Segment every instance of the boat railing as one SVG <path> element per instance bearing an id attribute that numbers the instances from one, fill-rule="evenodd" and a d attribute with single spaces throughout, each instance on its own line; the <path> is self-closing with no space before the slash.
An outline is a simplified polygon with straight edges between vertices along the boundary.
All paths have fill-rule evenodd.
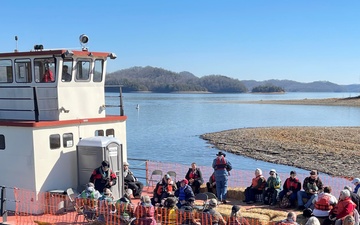
<path id="1" fill-rule="evenodd" d="M 2 186 L 0 184 L 0 217 L 2 217 L 2 223 L 0 223 L 1 224 L 6 224 L 8 216 L 9 211 L 7 209 L 7 203 L 9 202 L 16 203 L 16 200 L 12 199 L 8 199 L 9 195 L 7 195 L 7 189 L 9 190 L 13 190 L 17 189 L 17 188 Z M 15 197 L 14 195 L 13 197 Z"/>
<path id="2" fill-rule="evenodd" d="M 140 181 L 144 182 L 145 181 L 147 183 L 146 181 L 148 180 L 147 173 L 148 175 L 148 168 L 147 163 L 148 165 L 148 160 L 144 159 L 132 158 L 128 158 L 128 161 L 131 166 L 130 168 L 132 172 L 133 171 L 135 175 Z"/>
<path id="3" fill-rule="evenodd" d="M 0 211 L 3 222 L 7 222 L 7 218 L 6 201 L 6 191 L 5 187 L 1 186 L 0 199 Z"/>
<path id="4" fill-rule="evenodd" d="M 106 85 L 105 87 L 105 91 L 109 90 L 109 91 L 113 92 L 118 95 L 108 95 L 104 96 L 108 99 L 111 99 L 116 98 L 114 99 L 119 99 L 119 104 L 106 104 L 105 107 L 108 108 L 119 108 L 119 114 L 120 116 L 124 116 L 124 108 L 123 101 L 122 90 L 122 86 L 120 85 Z"/>

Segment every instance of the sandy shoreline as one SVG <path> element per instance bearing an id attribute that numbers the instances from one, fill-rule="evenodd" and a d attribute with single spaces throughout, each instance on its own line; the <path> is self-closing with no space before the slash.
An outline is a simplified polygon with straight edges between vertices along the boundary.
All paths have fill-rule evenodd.
<path id="1" fill-rule="evenodd" d="M 250 101 L 233 101 L 230 103 L 257 104 L 277 104 L 298 105 L 317 105 L 338 106 L 360 107 L 360 96 L 356 96 L 358 97 L 341 98 L 337 98 L 317 99 L 311 99 L 291 100 L 270 100 Z"/>
<path id="2" fill-rule="evenodd" d="M 265 127 L 263 128 L 249 128 L 237 129 L 205 134 L 200 136 L 218 149 L 237 154 L 268 162 L 292 166 L 309 170 L 313 169 L 317 169 L 321 172 L 336 176 L 351 177 L 360 177 L 360 127 Z M 291 104 L 324 105 L 349 106 L 360 107 L 360 97 L 355 98 L 337 99 L 315 99 L 293 100 L 267 101 L 249 102 L 259 104 Z"/>

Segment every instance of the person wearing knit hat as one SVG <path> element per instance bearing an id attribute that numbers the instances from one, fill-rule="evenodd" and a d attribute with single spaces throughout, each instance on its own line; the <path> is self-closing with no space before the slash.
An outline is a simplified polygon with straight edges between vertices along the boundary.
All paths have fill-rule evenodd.
<path id="1" fill-rule="evenodd" d="M 255 171 L 255 176 L 252 180 L 251 185 L 245 189 L 245 200 L 242 201 L 248 203 L 246 204 L 251 204 L 255 202 L 255 197 L 256 195 L 260 195 L 262 196 L 264 189 L 266 185 L 266 180 L 264 176 L 262 174 L 262 170 L 258 168 L 256 168 Z"/>
<path id="2" fill-rule="evenodd" d="M 296 171 L 291 171 L 290 173 L 290 177 L 288 177 L 285 181 L 283 185 L 283 189 L 279 194 L 280 203 L 281 203 L 284 197 L 288 198 L 290 201 L 290 203 L 288 204 L 281 204 L 279 205 L 283 207 L 289 207 L 291 203 L 291 205 L 295 205 L 295 204 L 297 197 L 297 192 L 301 190 L 301 183 L 297 177 L 296 176 Z M 282 202 L 286 202 L 286 198 L 285 200 Z"/>
<path id="3" fill-rule="evenodd" d="M 220 152 L 216 155 L 217 157 L 213 160 L 212 167 L 214 168 L 216 184 L 216 188 L 217 196 L 220 201 L 225 204 L 227 203 L 226 199 L 227 195 L 228 177 L 232 168 L 230 161 L 225 158 L 226 154 L 222 152 Z"/>
<path id="4" fill-rule="evenodd" d="M 79 198 L 88 199 L 100 199 L 102 197 L 101 193 L 97 190 L 95 188 L 93 183 L 92 182 L 88 182 L 90 183 L 87 183 L 85 190 L 82 191 L 78 196 Z"/>
<path id="5" fill-rule="evenodd" d="M 332 216 L 330 219 L 334 221 L 335 219 L 335 225 L 341 225 L 344 218 L 349 215 L 353 215 L 354 209 L 356 209 L 356 205 L 355 203 L 351 201 L 350 192 L 349 190 L 342 190 L 340 193 L 339 201 L 335 206 L 330 212 L 329 215 L 335 215 L 337 216 L 335 217 Z"/>
<path id="6" fill-rule="evenodd" d="M 276 205 L 277 197 L 281 187 L 281 180 L 275 169 L 271 169 L 269 173 L 270 176 L 269 176 L 267 180 L 265 189 L 263 195 L 263 200 L 264 204 L 272 205 L 272 206 Z"/>
<path id="7" fill-rule="evenodd" d="M 176 190 L 175 195 L 179 200 L 177 204 L 177 206 L 179 209 L 184 205 L 186 205 L 190 198 L 194 198 L 195 195 L 194 194 L 192 188 L 188 185 L 188 181 L 187 179 L 183 179 L 180 183 L 180 188 Z"/>
<path id="8" fill-rule="evenodd" d="M 355 186 L 354 191 L 352 191 L 360 196 L 360 178 L 356 178 L 352 180 L 352 184 L 356 185 Z"/>
<path id="9" fill-rule="evenodd" d="M 105 160 L 101 162 L 101 166 L 93 170 L 93 172 L 89 180 L 89 182 L 90 182 L 94 183 L 95 187 L 95 189 L 102 192 L 104 189 L 105 188 L 109 188 L 111 191 L 111 187 L 117 184 L 117 177 L 115 173 L 110 169 L 110 165 L 109 161 Z"/>
<path id="10" fill-rule="evenodd" d="M 231 213 L 229 219 L 229 223 L 228 221 L 227 225 L 240 225 L 238 224 L 245 225 L 249 225 L 249 223 L 245 218 L 241 216 L 240 206 L 236 205 L 233 205 L 232 208 Z"/>

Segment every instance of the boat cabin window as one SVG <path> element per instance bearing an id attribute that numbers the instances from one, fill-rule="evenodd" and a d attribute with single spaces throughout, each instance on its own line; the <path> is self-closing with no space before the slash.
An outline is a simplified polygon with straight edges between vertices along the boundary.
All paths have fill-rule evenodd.
<path id="1" fill-rule="evenodd" d="M 63 147 L 66 148 L 73 147 L 73 134 L 71 133 L 66 133 L 64 134 L 63 135 Z"/>
<path id="2" fill-rule="evenodd" d="M 50 136 L 50 149 L 56 149 L 60 148 L 60 135 L 58 134 L 53 134 L 51 135 Z"/>
<path id="3" fill-rule="evenodd" d="M 102 130 L 96 130 L 95 132 L 95 136 L 104 136 L 104 131 Z"/>
<path id="4" fill-rule="evenodd" d="M 16 78 L 16 82 L 21 83 L 30 83 L 32 82 L 31 69 L 31 60 L 29 59 L 16 59 L 15 62 L 15 68 Z"/>
<path id="5" fill-rule="evenodd" d="M 12 61 L 8 59 L 4 59 L 6 60 L 0 60 L 0 83 L 12 83 L 13 81 L 13 76 Z"/>
<path id="6" fill-rule="evenodd" d="M 72 67 L 73 69 L 72 59 L 64 59 L 63 63 L 62 72 L 62 81 L 65 82 L 70 82 L 72 79 Z"/>
<path id="7" fill-rule="evenodd" d="M 103 72 L 103 66 L 104 60 L 96 59 L 98 60 L 95 60 L 94 70 L 93 81 L 94 82 L 101 82 L 103 78 L 102 76 Z"/>
<path id="8" fill-rule="evenodd" d="M 0 135 L 0 150 L 4 150 L 5 148 L 5 136 L 4 135 Z"/>
<path id="9" fill-rule="evenodd" d="M 77 61 L 76 68 L 76 80 L 81 81 L 90 81 L 90 69 L 91 61 L 86 59 L 81 59 Z"/>
<path id="10" fill-rule="evenodd" d="M 114 137 L 114 129 L 107 129 L 106 132 L 106 136 L 113 137 Z"/>
<path id="11" fill-rule="evenodd" d="M 35 76 L 35 80 L 37 83 L 42 82 L 46 83 L 51 82 L 55 82 L 55 70 L 56 72 L 55 58 L 51 57 L 47 57 L 49 58 L 40 58 L 34 59 L 34 66 Z"/>

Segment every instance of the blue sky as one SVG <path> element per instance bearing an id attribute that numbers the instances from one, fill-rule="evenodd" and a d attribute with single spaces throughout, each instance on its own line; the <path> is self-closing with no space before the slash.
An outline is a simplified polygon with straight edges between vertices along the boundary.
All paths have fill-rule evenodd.
<path id="1" fill-rule="evenodd" d="M 328 81 L 339 84 L 360 84 L 360 1 L 356 0 L 341 1 L 329 0 L 222 0 L 151 0 L 83 1 L 64 1 L 22 1 L 2 1 L 0 17 L 2 21 L 0 40 L 0 52 L 13 51 L 15 47 L 14 35 L 18 35 L 18 50 L 30 50 L 34 44 L 43 44 L 45 48 L 80 48 L 78 36 L 83 33 L 89 36 L 89 50 L 115 52 L 119 58 L 108 63 L 108 72 L 138 66 L 150 66 L 163 68 L 175 72 L 188 71 L 199 77 L 207 75 L 223 75 L 243 80 L 289 79 L 301 82 Z"/>

